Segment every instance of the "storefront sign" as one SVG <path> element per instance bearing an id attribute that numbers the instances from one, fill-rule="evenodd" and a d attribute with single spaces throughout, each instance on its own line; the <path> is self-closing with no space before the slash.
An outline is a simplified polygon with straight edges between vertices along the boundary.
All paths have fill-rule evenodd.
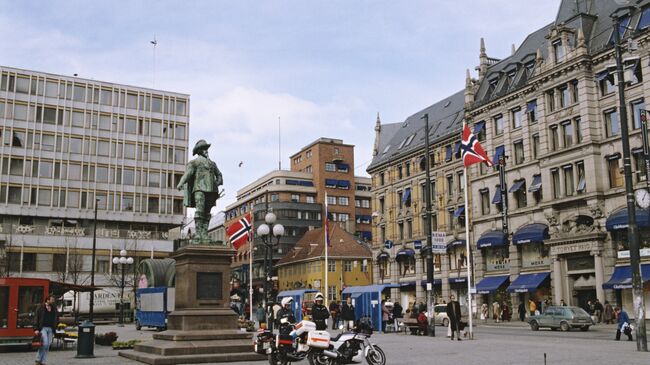
<path id="1" fill-rule="evenodd" d="M 578 243 L 563 245 L 555 246 L 551 247 L 550 251 L 550 255 L 557 255 L 566 254 L 585 251 L 589 251 L 593 249 L 597 248 L 595 243 L 589 242 L 584 242 L 582 243 Z"/>
<path id="2" fill-rule="evenodd" d="M 625 259 L 630 258 L 630 251 L 628 250 L 624 250 L 626 251 L 618 251 L 617 256 L 620 259 Z M 641 249 L 640 250 L 640 256 L 642 257 L 646 257 L 650 256 L 650 248 L 643 248 Z"/>
<path id="3" fill-rule="evenodd" d="M 522 245 L 522 267 L 527 267 L 550 266 L 550 258 L 546 249 L 542 243 L 530 243 Z"/>

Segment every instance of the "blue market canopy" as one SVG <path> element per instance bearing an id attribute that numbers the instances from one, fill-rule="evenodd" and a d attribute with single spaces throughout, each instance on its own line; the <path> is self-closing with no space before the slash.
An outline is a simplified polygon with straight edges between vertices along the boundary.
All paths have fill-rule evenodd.
<path id="1" fill-rule="evenodd" d="M 465 240 L 453 240 L 447 244 L 447 250 L 449 250 L 451 248 L 458 246 L 465 246 L 466 244 Z"/>
<path id="2" fill-rule="evenodd" d="M 500 287 L 509 279 L 509 275 L 502 276 L 498 276 L 486 277 L 482 280 L 476 285 L 476 289 L 478 294 L 488 294 L 493 293 Z"/>
<path id="3" fill-rule="evenodd" d="M 628 229 L 628 219 L 627 208 L 623 208 L 609 215 L 606 221 L 606 229 L 609 231 L 623 229 Z M 637 208 L 635 211 L 636 213 L 636 222 L 639 228 L 643 228 L 650 227 L 650 210 Z"/>
<path id="4" fill-rule="evenodd" d="M 506 244 L 506 238 L 503 232 L 499 230 L 492 230 L 494 231 L 489 231 L 482 234 L 478 240 L 477 243 L 478 248 L 502 246 Z"/>
<path id="5" fill-rule="evenodd" d="M 513 235 L 513 244 L 522 244 L 527 243 L 542 242 L 545 240 L 550 238 L 548 225 L 540 223 L 533 223 L 524 226 L 518 229 Z"/>
<path id="6" fill-rule="evenodd" d="M 603 289 L 628 289 L 632 288 L 632 281 L 631 266 L 619 266 L 615 268 L 610 280 L 603 284 Z M 641 267 L 641 275 L 643 283 L 650 281 L 650 264 L 642 264 Z"/>
<path id="7" fill-rule="evenodd" d="M 514 292 L 518 293 L 533 292 L 550 276 L 550 272 L 544 272 L 546 273 L 522 274 L 507 288 L 507 292 Z"/>
<path id="8" fill-rule="evenodd" d="M 400 250 L 399 250 L 396 255 L 396 260 L 402 260 L 408 258 L 414 257 L 415 253 L 416 252 L 412 249 L 408 248 L 404 248 Z"/>

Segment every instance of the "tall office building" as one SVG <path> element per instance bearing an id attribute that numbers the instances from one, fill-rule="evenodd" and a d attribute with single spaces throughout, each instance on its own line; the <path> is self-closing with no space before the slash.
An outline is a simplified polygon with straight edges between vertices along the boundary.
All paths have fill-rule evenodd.
<path id="1" fill-rule="evenodd" d="M 167 234 L 168 230 L 181 224 L 184 216 L 182 193 L 174 188 L 183 173 L 188 156 L 189 95 L 0 66 L 0 275 L 5 276 L 42 277 L 88 284 L 91 262 L 94 208 L 97 201 L 97 231 L 96 284 L 111 287 L 116 269 L 110 261 L 123 248 L 135 259 L 134 274 L 138 259 L 165 256 L 173 249 Z"/>

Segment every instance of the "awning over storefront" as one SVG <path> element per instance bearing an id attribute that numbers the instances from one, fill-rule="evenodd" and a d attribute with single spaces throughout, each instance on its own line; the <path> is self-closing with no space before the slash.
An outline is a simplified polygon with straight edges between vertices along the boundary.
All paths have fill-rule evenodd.
<path id="1" fill-rule="evenodd" d="M 550 276 L 550 272 L 546 272 L 544 273 L 522 274 L 515 280 L 512 283 L 507 289 L 508 292 L 522 293 L 535 291 L 542 283 L 544 280 Z"/>
<path id="2" fill-rule="evenodd" d="M 388 253 L 386 252 L 382 252 L 378 254 L 377 259 L 378 260 L 386 260 L 390 257 Z"/>
<path id="3" fill-rule="evenodd" d="M 404 248 L 404 249 L 399 250 L 396 255 L 396 260 L 406 259 L 407 258 L 414 257 L 415 253 L 416 252 L 412 249 L 408 248 Z"/>
<path id="4" fill-rule="evenodd" d="M 434 277 L 434 281 L 433 285 L 442 285 L 442 279 L 435 279 Z M 421 286 L 422 286 L 426 287 L 427 281 L 428 280 L 421 280 Z"/>
<path id="5" fill-rule="evenodd" d="M 506 244 L 506 238 L 502 231 L 498 230 L 492 230 L 494 231 L 489 231 L 482 234 L 478 240 L 477 243 L 478 248 L 493 247 L 502 246 Z"/>
<path id="6" fill-rule="evenodd" d="M 609 231 L 628 228 L 628 219 L 627 208 L 623 208 L 609 215 L 606 221 L 606 229 Z M 635 211 L 636 213 L 636 222 L 639 227 L 650 227 L 650 210 L 637 208 Z"/>
<path id="7" fill-rule="evenodd" d="M 610 280 L 603 284 L 603 289 L 628 289 L 632 288 L 632 281 L 631 266 L 618 266 L 620 267 L 615 267 L 615 269 Z M 641 267 L 641 274 L 643 282 L 650 281 L 650 264 L 642 264 Z"/>
<path id="8" fill-rule="evenodd" d="M 476 285 L 476 289 L 478 294 L 488 294 L 493 293 L 500 287 L 509 279 L 509 275 L 502 276 L 498 276 L 486 277 L 482 280 Z"/>
<path id="9" fill-rule="evenodd" d="M 524 226 L 518 229 L 513 235 L 513 244 L 520 244 L 536 242 L 542 242 L 545 240 L 550 238 L 549 233 L 549 229 L 546 224 L 538 223 L 533 223 Z"/>
<path id="10" fill-rule="evenodd" d="M 466 283 L 467 281 L 467 277 L 459 277 L 457 278 L 450 278 L 448 279 L 449 283 L 453 284 L 456 283 Z"/>
<path id="11" fill-rule="evenodd" d="M 411 281 L 407 282 L 401 282 L 398 284 L 402 287 L 413 286 L 415 286 L 416 282 L 414 281 Z"/>
<path id="12" fill-rule="evenodd" d="M 449 250 L 451 248 L 458 246 L 465 246 L 466 244 L 465 240 L 453 240 L 447 244 L 447 250 Z"/>

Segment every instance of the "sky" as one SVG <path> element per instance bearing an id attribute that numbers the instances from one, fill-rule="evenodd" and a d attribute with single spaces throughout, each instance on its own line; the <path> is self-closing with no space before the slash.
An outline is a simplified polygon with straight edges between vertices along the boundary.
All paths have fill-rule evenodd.
<path id="1" fill-rule="evenodd" d="M 217 209 L 222 210 L 236 200 L 236 191 L 277 167 L 280 150 L 282 169 L 289 169 L 289 156 L 320 137 L 338 138 L 355 146 L 356 175 L 367 175 L 365 170 L 372 157 L 375 121 L 379 112 L 382 123 L 402 122 L 410 115 L 464 88 L 466 68 L 477 78 L 480 37 L 485 38 L 488 57 L 504 58 L 532 32 L 554 21 L 561 0 L 354 0 L 159 1 L 72 1 L 0 0 L 0 61 L 1 65 L 125 84 L 190 94 L 189 151 L 201 137 L 212 143 L 210 155 L 223 173 L 225 196 L 218 201 Z M 157 41 L 154 58 L 153 36 Z"/>

